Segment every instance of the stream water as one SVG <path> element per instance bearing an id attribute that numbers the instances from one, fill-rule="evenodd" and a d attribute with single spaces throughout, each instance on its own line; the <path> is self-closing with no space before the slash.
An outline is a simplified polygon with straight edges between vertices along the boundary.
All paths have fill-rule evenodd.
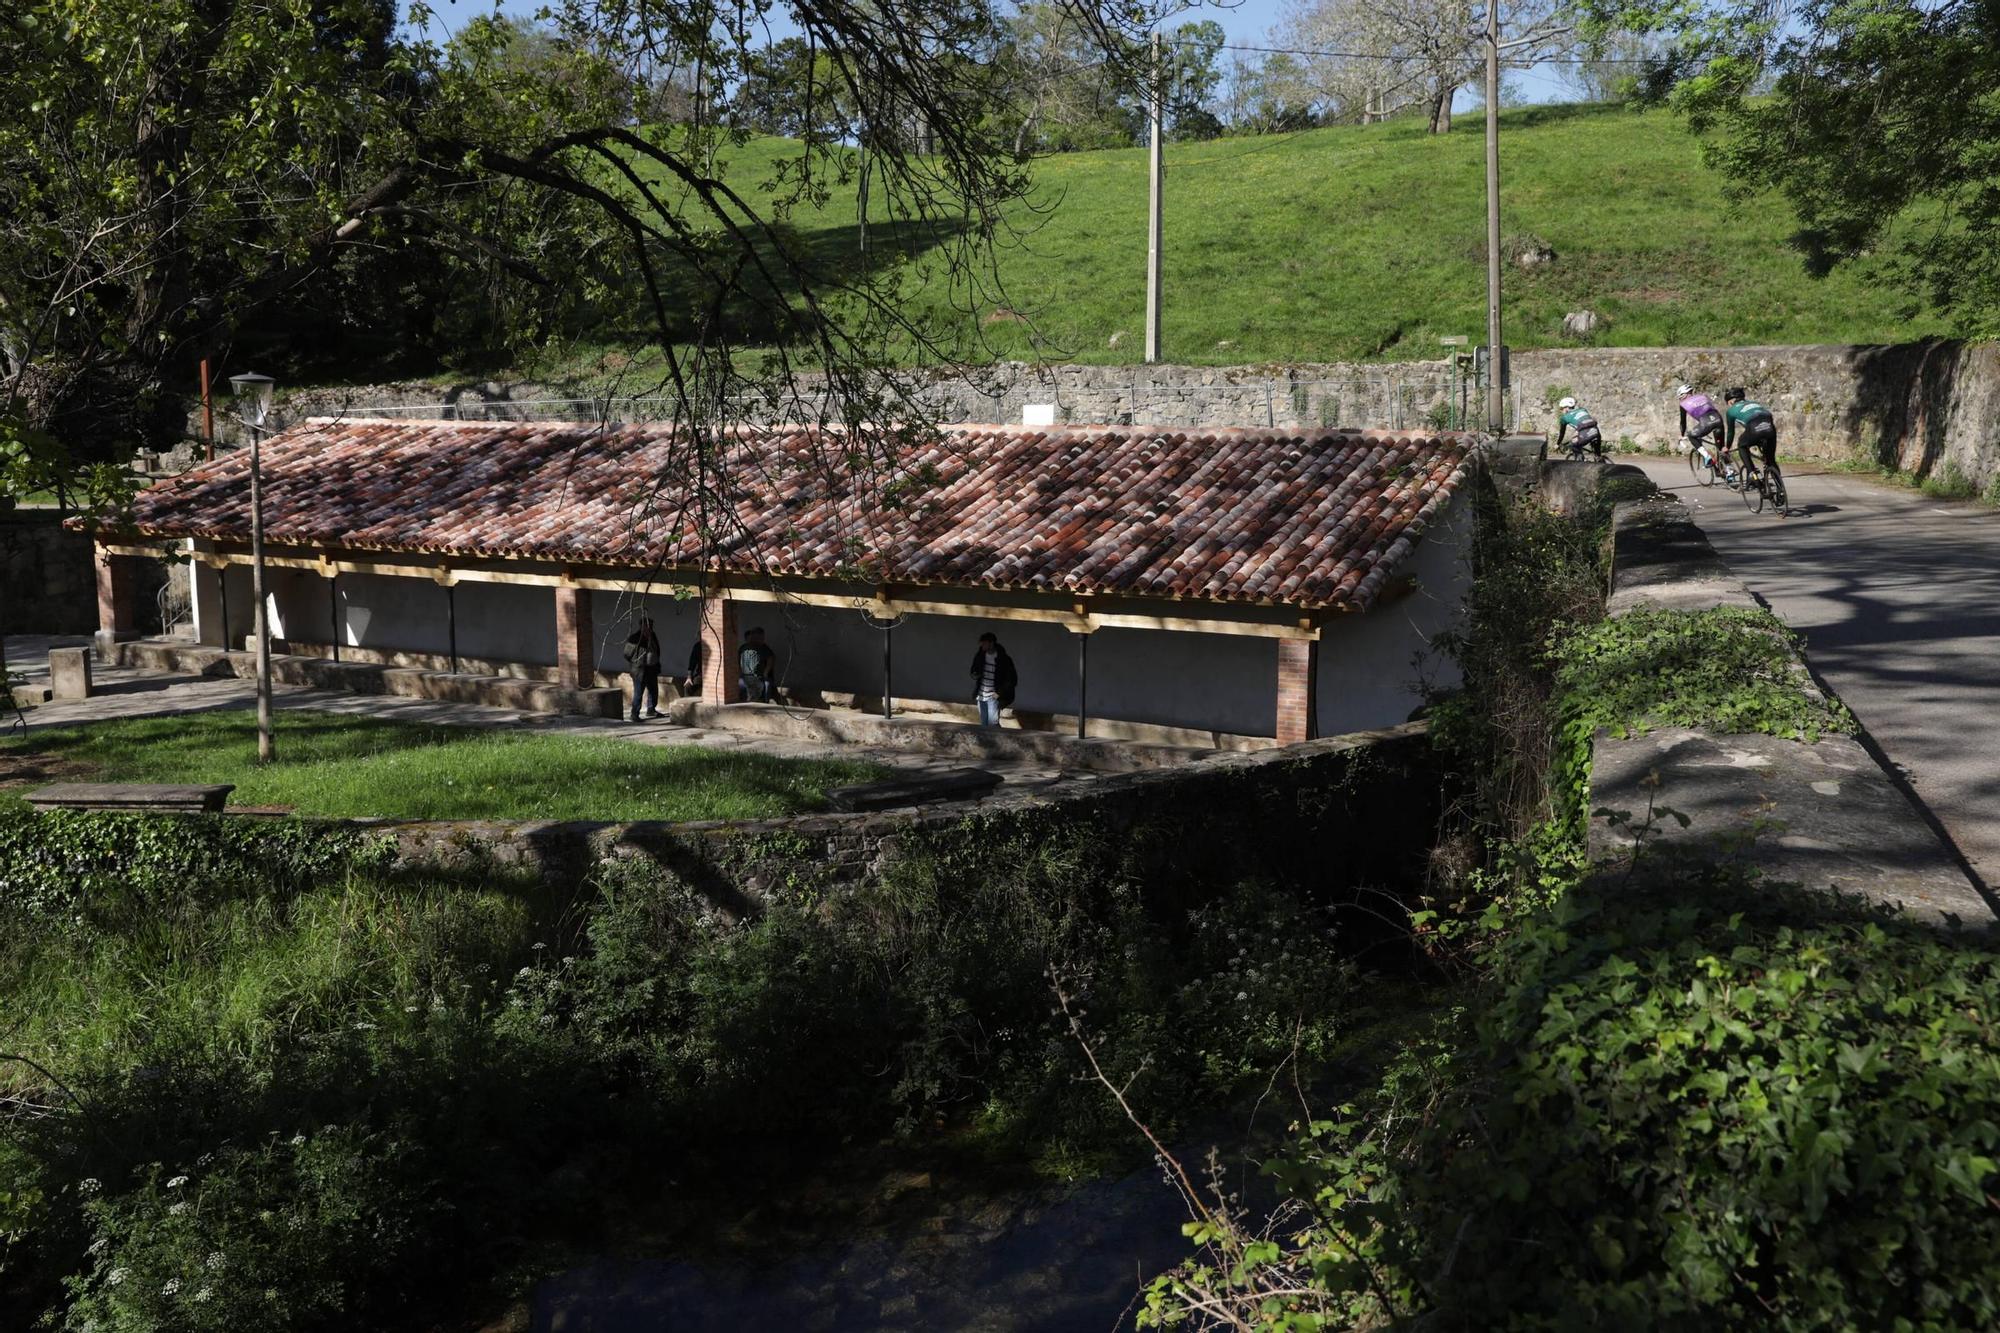
<path id="1" fill-rule="evenodd" d="M 1142 1283 L 1190 1252 L 1179 1228 L 1187 1218 L 1178 1197 L 1151 1167 L 1116 1179 L 1001 1193 L 939 1189 L 927 1174 L 906 1177 L 882 1214 L 834 1239 L 760 1247 L 756 1253 L 699 1258 L 606 1260 L 543 1280 L 533 1295 L 531 1328 L 536 1333 L 859 1333 L 865 1331 L 944 1333 L 1105 1333 L 1132 1326 L 1131 1315 Z"/>

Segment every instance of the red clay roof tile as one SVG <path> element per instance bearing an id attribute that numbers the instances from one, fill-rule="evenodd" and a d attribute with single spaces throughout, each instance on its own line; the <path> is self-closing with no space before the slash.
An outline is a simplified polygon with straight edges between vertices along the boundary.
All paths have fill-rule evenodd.
<path id="1" fill-rule="evenodd" d="M 277 544 L 930 583 L 1365 609 L 1464 480 L 1471 437 L 1452 434 L 1235 429 L 1195 434 L 1137 427 L 949 427 L 900 444 L 885 436 L 859 442 L 869 459 L 855 466 L 846 434 L 791 426 L 732 436 L 700 465 L 670 427 L 310 420 L 263 445 L 266 539 Z M 240 451 L 142 491 L 134 506 L 136 532 L 150 536 L 248 539 L 247 456 Z"/>

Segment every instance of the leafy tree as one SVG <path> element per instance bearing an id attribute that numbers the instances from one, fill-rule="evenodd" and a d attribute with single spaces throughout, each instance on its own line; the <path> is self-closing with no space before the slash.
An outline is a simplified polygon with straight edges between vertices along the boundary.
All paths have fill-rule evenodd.
<path id="1" fill-rule="evenodd" d="M 1761 4 L 1665 9 L 1647 5 L 1601 10 L 1597 19 L 1671 37 L 1673 49 L 1651 72 L 1651 91 L 1688 113 L 1694 129 L 1708 136 L 1712 162 L 1737 198 L 1760 189 L 1777 189 L 1796 209 L 1800 225 L 1792 240 L 1815 274 L 1873 255 L 1900 286 L 1913 309 L 1925 301 L 1957 317 L 1968 336 L 2000 334 L 2000 102 L 2000 9 L 1979 0 L 1858 0 L 1857 4 L 1814 0 L 1783 15 Z"/>
<path id="2" fill-rule="evenodd" d="M 1422 105 L 1432 134 L 1450 131 L 1452 99 L 1460 89 L 1475 81 L 1483 68 L 1485 11 L 1470 0 L 1296 0 L 1278 29 L 1285 45 L 1329 53 L 1305 58 L 1302 69 L 1309 84 L 1340 119 L 1378 115 L 1385 106 Z M 1495 0 L 1498 4 L 1504 61 L 1523 68 L 1569 48 L 1577 23 L 1566 0 Z"/>
<path id="3" fill-rule="evenodd" d="M 893 345 L 918 361 L 958 360 L 967 350 L 911 313 L 910 281 L 943 283 L 964 308 L 996 300 L 989 248 L 1011 236 L 1009 210 L 1030 188 L 995 111 L 1009 87 L 1003 19 L 983 0 L 788 0 L 781 8 L 810 55 L 802 140 L 755 189 L 729 182 L 717 164 L 736 136 L 707 94 L 688 99 L 670 127 L 642 121 L 661 84 L 726 90 L 771 73 L 759 28 L 718 0 L 560 0 L 529 48 L 515 24 L 479 20 L 449 45 L 423 39 L 430 11 L 414 4 L 399 35 L 389 0 L 313 0 L 279 8 L 243 0 L 24 0 L 0 31 L 0 237 L 0 414 L 85 451 L 173 433 L 177 407 L 166 389 L 192 362 L 372 250 L 436 255 L 440 268 L 539 296 L 517 299 L 498 323 L 510 342 L 535 342 L 566 302 L 637 293 L 693 467 L 719 469 L 730 425 L 747 413 L 852 423 L 923 419 L 911 386 L 884 371 Z M 813 244 L 788 222 L 864 154 L 873 197 L 899 243 L 853 253 Z M 1134 35 L 1153 20 L 1147 5 L 1053 0 L 1045 7 L 1068 62 L 1095 48 L 1109 87 L 1131 87 Z M 694 520 L 728 521 L 721 499 Z M 869 448 L 830 461 L 859 468 Z"/>

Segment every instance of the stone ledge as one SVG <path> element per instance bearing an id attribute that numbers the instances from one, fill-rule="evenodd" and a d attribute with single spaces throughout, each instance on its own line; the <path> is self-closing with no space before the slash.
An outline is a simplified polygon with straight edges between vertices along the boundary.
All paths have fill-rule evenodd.
<path id="1" fill-rule="evenodd" d="M 1658 816 L 1646 836 L 1647 855 L 1692 854 L 1715 863 L 1753 868 L 1772 879 L 1851 894 L 1900 908 L 1925 921 L 1992 928 L 1994 913 L 1923 819 L 1854 738 L 1834 735 L 1811 744 L 1758 734 L 1720 735 L 1674 728 L 1619 740 L 1601 732 L 1594 740 L 1589 807 L 1625 811 L 1633 822 L 1615 827 L 1593 818 L 1589 839 L 1592 862 L 1631 863 L 1638 826 L 1651 808 L 1677 810 L 1691 821 L 1685 829 L 1672 817 Z"/>
<path id="2" fill-rule="evenodd" d="M 1638 607 L 1694 611 L 1729 606 L 1757 609 L 1760 605 L 1717 553 L 1678 497 L 1658 495 L 1646 499 L 1624 502 L 1613 508 L 1610 581 L 1607 615 L 1614 617 Z"/>
<path id="3" fill-rule="evenodd" d="M 514 677 L 477 676 L 274 653 L 271 659 L 274 682 L 356 694 L 375 694 L 481 705 L 530 712 L 612 718 L 622 716 L 624 691 L 614 688 L 571 689 L 550 683 Z M 116 663 L 134 669 L 251 679 L 255 673 L 255 653 L 146 640 L 117 644 Z"/>
<path id="4" fill-rule="evenodd" d="M 956 721 L 924 717 L 883 718 L 872 714 L 804 709 L 778 704 L 709 704 L 697 699 L 674 700 L 666 712 L 675 724 L 785 740 L 859 745 L 981 760 L 1010 759 L 1034 761 L 1057 767 L 1116 773 L 1215 761 L 1225 754 L 1214 749 L 1169 746 L 1038 731 L 980 727 Z M 1270 751 L 1229 752 L 1230 756 Z"/>

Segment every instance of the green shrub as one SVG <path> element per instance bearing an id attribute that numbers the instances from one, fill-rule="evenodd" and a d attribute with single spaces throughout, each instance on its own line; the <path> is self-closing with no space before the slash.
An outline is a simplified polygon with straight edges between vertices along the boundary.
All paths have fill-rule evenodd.
<path id="1" fill-rule="evenodd" d="M 386 864 L 388 850 L 357 830 L 345 826 L 297 821 L 60 811 L 37 814 L 22 808 L 0 808 L 0 919 L 14 929 L 44 925 L 96 927 L 149 918 L 164 910 L 198 909 L 231 894 L 277 885 L 291 889 Z"/>
<path id="2" fill-rule="evenodd" d="M 1804 669 L 1798 637 L 1773 615 L 1761 610 L 1726 607 L 1694 612 L 1642 608 L 1580 630 L 1564 639 L 1557 653 L 1557 683 L 1568 717 L 1591 732 L 1601 728 L 1620 736 L 1663 727 L 1700 728 L 1723 733 L 1752 732 L 1814 740 L 1825 734 L 1853 732 L 1856 723 L 1845 706 L 1813 689 Z"/>
<path id="3" fill-rule="evenodd" d="M 1321 1125 L 1273 1170 L 1318 1218 L 1293 1244 L 1225 1241 L 1230 1263 L 1200 1263 L 1154 1285 L 1153 1321 L 1188 1316 L 1191 1294 L 1220 1291 L 1259 1328 L 1356 1327 L 1409 1318 L 1447 1328 L 1985 1329 L 2000 1319 L 2000 1074 L 1990 1021 L 2000 1005 L 2000 964 L 1989 945 L 1774 888 L 1721 877 L 1631 892 L 1579 893 L 1511 933 L 1493 956 L 1492 980 L 1475 1006 L 1410 1056 L 1374 1102 Z"/>
<path id="4" fill-rule="evenodd" d="M 243 1147 L 228 1144 L 178 1168 L 152 1164 L 132 1187 L 110 1193 L 95 1187 L 82 1207 L 92 1236 L 88 1271 L 67 1279 L 71 1301 L 64 1328 L 102 1333 L 155 1333 L 158 1329 L 281 1332 L 326 1327 L 370 1310 L 389 1311 L 412 1293 L 385 1289 L 384 1268 L 408 1269 L 412 1250 L 425 1249 L 448 1202 L 436 1195 L 421 1165 L 422 1150 L 407 1142 L 338 1125 Z"/>

